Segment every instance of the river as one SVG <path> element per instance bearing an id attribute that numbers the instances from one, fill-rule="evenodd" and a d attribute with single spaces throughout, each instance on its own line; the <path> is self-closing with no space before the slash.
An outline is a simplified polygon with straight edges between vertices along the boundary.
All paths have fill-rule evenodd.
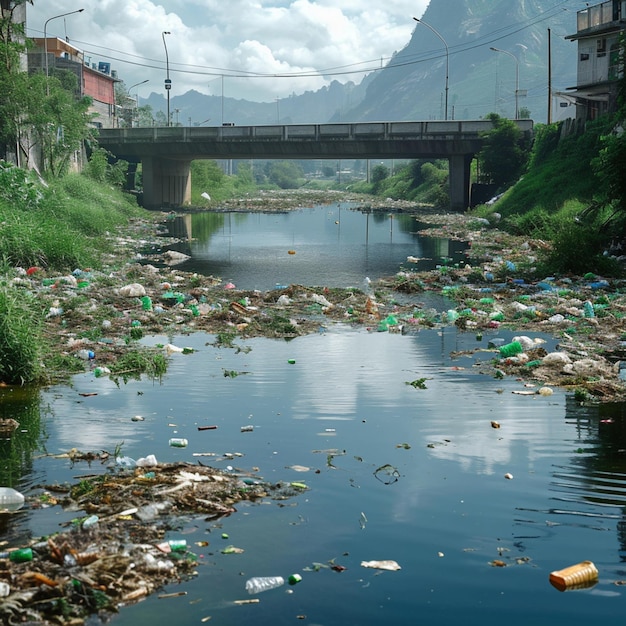
<path id="1" fill-rule="evenodd" d="M 289 500 L 239 504 L 236 513 L 216 521 L 184 515 L 169 538 L 185 538 L 198 557 L 197 577 L 167 586 L 166 592 L 186 591 L 186 595 L 161 600 L 155 595 L 119 611 L 111 624 L 300 624 L 333 626 L 381 624 L 541 624 L 623 623 L 626 540 L 626 423 L 622 405 L 583 406 L 562 389 L 543 396 L 520 380 L 494 377 L 491 365 L 498 353 L 488 347 L 494 338 L 511 339 L 512 333 L 494 330 L 479 337 L 451 326 L 401 334 L 323 324 L 318 333 L 292 340 L 238 339 L 234 348 L 216 347 L 210 334 L 146 337 L 147 344 L 171 344 L 194 348 L 189 354 L 173 354 L 167 373 L 160 382 L 146 379 L 119 384 L 90 372 L 74 377 L 71 385 L 53 387 L 28 394 L 2 389 L 3 414 L 23 415 L 24 432 L 2 444 L 4 458 L 22 453 L 21 475 L 13 485 L 27 495 L 38 493 L 44 483 L 79 480 L 83 474 L 112 471 L 105 466 L 73 465 L 56 454 L 70 450 L 113 450 L 116 446 L 133 459 L 154 453 L 159 461 L 203 462 L 231 472 L 252 471 L 265 480 L 302 482 L 307 488 Z M 2 536 L 11 541 L 49 534 L 77 513 L 54 508 L 27 509 L 1 526 Z M 599 582 L 590 588 L 560 592 L 549 583 L 549 572 L 589 559 L 599 570 Z M 259 594 L 256 604 L 235 604 L 250 597 L 244 587 L 249 577 L 299 574 L 303 581 Z M 290 279 L 294 275 L 271 267 L 263 279 L 237 273 L 231 256 L 231 280 L 256 285 Z M 280 229 L 280 216 L 270 216 L 284 242 L 271 245 L 304 255 L 308 242 Z M 389 571 L 365 567 L 362 563 L 393 559 L 401 569 Z M 188 438 L 187 448 L 170 448 L 170 437 Z M 332 229 L 325 255 L 331 257 L 336 233 Z M 533 334 L 552 350 L 556 340 Z M 244 550 L 237 554 L 221 552 L 229 544 Z M 362 281 L 363 265 L 347 280 Z M 412 244 L 409 254 L 428 256 Z M 405 261 L 408 249 L 401 250 L 397 263 Z M 197 430 L 208 423 L 218 428 Z M 231 254 L 238 238 L 231 237 Z"/>

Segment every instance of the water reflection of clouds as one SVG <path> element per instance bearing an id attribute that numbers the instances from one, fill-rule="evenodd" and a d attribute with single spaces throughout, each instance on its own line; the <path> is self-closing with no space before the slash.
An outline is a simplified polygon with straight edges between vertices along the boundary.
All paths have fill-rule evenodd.
<path id="1" fill-rule="evenodd" d="M 382 437 L 398 442 L 409 440 L 414 447 L 433 445 L 426 452 L 430 458 L 456 462 L 465 473 L 494 474 L 522 456 L 529 469 L 541 451 L 540 441 L 552 435 L 554 417 L 563 415 L 563 404 L 558 394 L 550 398 L 517 396 L 510 392 L 522 384 L 511 380 L 498 381 L 472 372 L 471 361 L 462 360 L 464 369 L 452 370 L 460 361 L 451 361 L 448 355 L 470 341 L 448 328 L 444 334 L 424 330 L 415 336 L 353 330 L 345 327 L 321 334 L 303 337 L 287 343 L 261 339 L 237 342 L 252 347 L 250 353 L 209 347 L 203 334 L 173 339 L 173 343 L 194 346 L 199 351 L 192 355 L 174 355 L 163 384 L 144 381 L 117 387 L 113 382 L 87 374 L 74 378 L 74 389 L 53 403 L 58 446 L 88 449 L 108 449 L 120 441 L 136 441 L 146 436 L 146 423 L 131 421 L 132 416 L 156 413 L 168 419 L 179 411 L 188 424 L 224 407 L 239 416 L 275 409 L 279 404 L 292 420 L 312 420 L 360 423 L 363 418 L 380 425 Z M 99 396 L 81 399 L 79 425 L 75 419 L 62 419 L 62 414 L 76 415 L 76 393 L 95 391 Z M 250 372 L 233 380 L 223 376 L 223 369 Z M 407 383 L 425 377 L 426 389 L 415 388 Z M 500 421 L 502 429 L 492 429 L 491 420 Z M 290 357 L 297 363 L 286 365 Z"/>
<path id="2" fill-rule="evenodd" d="M 107 450 L 112 452 L 117 444 L 123 441 L 127 444 L 145 437 L 144 422 L 131 421 L 134 415 L 146 416 L 146 403 L 136 391 L 136 387 L 132 385 L 119 387 L 107 378 L 94 378 L 93 374 L 85 374 L 74 377 L 72 389 L 60 388 L 49 390 L 56 397 L 52 406 L 52 419 L 54 423 L 54 443 L 60 448 L 52 452 L 66 451 L 72 448 L 76 448 L 81 451 L 92 451 Z M 81 393 L 94 393 L 94 396 L 81 397 Z"/>

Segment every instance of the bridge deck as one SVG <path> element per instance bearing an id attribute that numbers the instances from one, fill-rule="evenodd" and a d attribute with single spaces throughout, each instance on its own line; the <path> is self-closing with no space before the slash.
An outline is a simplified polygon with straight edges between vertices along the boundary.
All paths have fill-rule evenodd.
<path id="1" fill-rule="evenodd" d="M 156 127 L 124 129 L 102 129 L 99 134 L 99 144 L 120 158 L 137 160 L 147 156 L 179 159 L 202 158 L 290 158 L 294 159 L 329 158 L 446 158 L 453 154 L 472 154 L 479 150 L 485 133 L 494 128 L 491 120 L 378 122 L 356 123 L 202 127 Z M 518 120 L 517 124 L 523 132 L 532 132 L 532 120 Z"/>

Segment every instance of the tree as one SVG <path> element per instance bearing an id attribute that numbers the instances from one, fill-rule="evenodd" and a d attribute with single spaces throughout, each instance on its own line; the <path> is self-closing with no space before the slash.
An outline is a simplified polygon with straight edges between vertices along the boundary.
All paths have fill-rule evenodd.
<path id="1" fill-rule="evenodd" d="M 75 98 L 72 90 L 65 89 L 56 77 L 47 78 L 40 73 L 29 77 L 29 91 L 31 98 L 26 111 L 25 121 L 32 129 L 41 149 L 43 170 L 56 177 L 65 173 L 75 152 L 80 150 L 83 140 L 94 139 L 94 131 L 90 125 L 91 115 L 87 112 L 92 100 L 88 97 Z M 67 72 L 66 81 L 75 76 L 71 72 Z"/>
<path id="2" fill-rule="evenodd" d="M 277 162 L 271 162 L 269 169 L 269 178 L 272 183 L 283 189 L 293 189 L 298 187 L 299 181 L 304 175 L 300 166 L 291 161 L 279 161 Z"/>
<path id="3" fill-rule="evenodd" d="M 136 122 L 137 126 L 142 127 L 149 127 L 154 125 L 155 121 L 152 107 L 148 104 L 138 107 L 136 113 L 137 113 Z"/>
<path id="4" fill-rule="evenodd" d="M 56 176 L 66 171 L 72 157 L 81 147 L 83 140 L 93 137 L 88 109 L 92 100 L 84 97 L 75 97 L 79 92 L 77 78 L 73 73 L 66 70 L 58 70 L 54 76 L 46 77 L 40 72 L 30 75 L 22 69 L 21 60 L 29 45 L 24 37 L 24 25 L 14 23 L 12 11 L 26 0 L 15 0 L 11 2 L 2 2 L 0 17 L 0 102 L 0 143 L 8 150 L 14 151 L 18 159 L 28 159 L 32 146 L 37 146 L 42 156 L 42 164 L 44 171 Z"/>
<path id="5" fill-rule="evenodd" d="M 17 23 L 14 19 L 14 11 L 17 6 L 24 4 L 23 0 L 16 2 L 10 2 L 3 0 L 0 6 L 0 90 L 1 96 L 0 100 L 0 144 L 3 148 L 1 153 L 3 157 L 7 151 L 14 152 L 19 161 L 19 146 L 21 137 L 24 133 L 23 122 L 23 112 L 29 97 L 27 81 L 27 77 L 21 70 L 20 59 L 27 49 L 24 40 L 24 25 Z"/>
<path id="6" fill-rule="evenodd" d="M 504 188 L 518 179 L 522 173 L 527 162 L 529 153 L 529 148 L 520 129 L 514 121 L 502 118 L 494 112 L 486 116 L 494 123 L 494 128 L 485 135 L 485 140 L 481 151 L 478 156 L 481 167 L 482 177 L 488 182 L 495 184 L 498 189 Z"/>
<path id="7" fill-rule="evenodd" d="M 379 190 L 383 181 L 389 177 L 389 168 L 381 164 L 376 166 L 372 169 L 371 176 L 371 181 L 373 185 L 373 193 L 376 194 Z"/>

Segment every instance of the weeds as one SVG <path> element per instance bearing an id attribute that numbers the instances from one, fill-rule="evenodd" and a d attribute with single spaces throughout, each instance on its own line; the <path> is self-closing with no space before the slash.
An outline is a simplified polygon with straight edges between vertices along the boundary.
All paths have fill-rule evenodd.
<path id="1" fill-rule="evenodd" d="M 38 185 L 28 175 L 16 168 L 3 164 L 0 178 L 9 188 L 10 196 L 5 192 L 0 193 L 0 221 L 3 225 L 3 235 L 0 241 L 0 254 L 10 265 L 26 267 L 35 265 L 61 271 L 96 264 L 102 252 L 112 249 L 108 234 L 113 230 L 126 224 L 131 216 L 140 214 L 134 199 L 127 200 L 118 192 L 78 174 L 72 174 L 53 180 L 46 189 Z"/>
<path id="2" fill-rule="evenodd" d="M 42 373 L 41 358 L 43 338 L 42 327 L 44 316 L 40 303 L 31 295 L 7 286 L 0 286 L 0 381 L 13 384 L 21 384 L 39 381 Z"/>
<path id="3" fill-rule="evenodd" d="M 159 352 L 148 350 L 131 351 L 119 357 L 115 363 L 111 365 L 111 377 L 116 383 L 120 378 L 125 382 L 131 379 L 139 379 L 143 373 L 155 379 L 161 378 L 167 372 L 167 361 L 164 355 Z"/>

